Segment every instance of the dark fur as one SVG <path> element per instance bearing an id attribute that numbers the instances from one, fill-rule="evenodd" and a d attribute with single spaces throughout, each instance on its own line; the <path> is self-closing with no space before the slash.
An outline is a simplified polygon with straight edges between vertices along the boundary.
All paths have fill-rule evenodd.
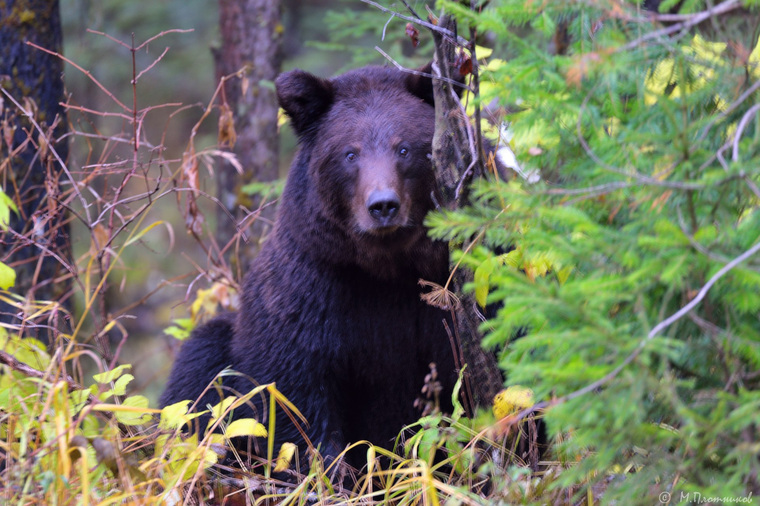
<path id="1" fill-rule="evenodd" d="M 365 67 L 328 81 L 297 70 L 281 75 L 276 82 L 279 102 L 290 117 L 301 146 L 292 166 L 281 202 L 275 228 L 244 279 L 241 309 L 236 316 L 222 315 L 198 329 L 182 348 L 161 399 L 161 405 L 197 398 L 218 371 L 227 365 L 260 383 L 277 382 L 277 388 L 302 411 L 311 425 L 305 432 L 326 457 L 335 457 L 348 443 L 363 440 L 389 447 L 403 425 L 414 422 L 421 414 L 412 404 L 419 395 L 431 362 L 435 362 L 444 388 L 441 398 L 444 410 L 451 409 L 451 394 L 456 377 L 452 349 L 442 322 L 448 315 L 420 300 L 419 278 L 444 284 L 448 274 L 448 248 L 445 243 L 430 241 L 422 224 L 425 214 L 433 208 L 435 181 L 429 158 L 434 126 L 431 81 L 384 67 Z M 366 196 L 376 185 L 386 185 L 398 193 L 402 205 L 392 227 L 375 227 L 366 210 Z M 278 410 L 276 440 L 298 442 L 302 457 L 307 447 L 293 423 Z M 224 385 L 245 394 L 254 386 L 247 378 L 227 377 Z M 237 412 L 236 417 L 253 416 L 266 424 L 259 398 L 254 407 Z M 215 391 L 202 400 L 199 407 L 219 402 Z M 353 161 L 345 158 L 348 151 L 358 154 Z"/>

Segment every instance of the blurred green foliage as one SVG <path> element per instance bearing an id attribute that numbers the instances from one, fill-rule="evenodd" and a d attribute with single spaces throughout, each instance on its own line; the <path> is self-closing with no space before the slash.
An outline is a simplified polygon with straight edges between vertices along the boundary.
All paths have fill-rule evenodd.
<path id="1" fill-rule="evenodd" d="M 538 170 L 543 178 L 534 184 L 516 176 L 509 182 L 478 183 L 471 208 L 429 217 L 433 235 L 465 246 L 480 232 L 483 240 L 463 257 L 480 282 L 469 288 L 487 294 L 487 302 L 499 308 L 496 316 L 484 323 L 485 345 L 497 351 L 508 382 L 531 387 L 539 400 L 549 401 L 544 415 L 551 435 L 560 439 L 553 452 L 565 466 L 556 484 L 588 491 L 604 483 L 603 503 L 656 504 L 660 493 L 742 498 L 758 493 L 760 422 L 760 277 L 760 114 L 757 105 L 760 83 L 757 7 L 738 15 L 715 16 L 702 32 L 688 26 L 669 36 L 633 4 L 595 3 L 536 4 L 508 0 L 494 1 L 481 13 L 467 12 L 457 3 L 442 0 L 439 4 L 498 39 L 492 58 L 503 60 L 482 78 L 493 85 L 483 104 L 495 97 L 505 113 L 501 142 L 509 145 L 523 169 Z M 571 40 L 564 54 L 555 53 L 555 38 L 559 29 Z M 748 250 L 752 256 L 718 276 L 722 267 Z M 701 2 L 686 2 L 680 12 L 686 14 L 708 8 Z M 582 395 L 573 393 L 590 385 L 598 387 Z M 511 339 L 520 328 L 527 334 L 518 340 Z M 678 312 L 692 301 L 699 302 L 689 311 Z"/>

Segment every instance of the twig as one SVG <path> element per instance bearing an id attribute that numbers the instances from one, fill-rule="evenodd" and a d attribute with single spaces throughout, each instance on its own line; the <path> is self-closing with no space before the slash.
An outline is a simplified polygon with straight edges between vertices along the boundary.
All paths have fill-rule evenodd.
<path id="1" fill-rule="evenodd" d="M 194 29 L 172 29 L 166 30 L 161 32 L 155 36 L 151 37 L 138 46 L 137 46 L 136 50 L 140 50 L 155 40 L 171 33 L 189 33 L 194 32 Z"/>
<path id="2" fill-rule="evenodd" d="M 677 213 L 681 230 L 693 248 L 713 261 L 722 262 L 727 262 L 729 261 L 728 257 L 713 252 L 698 242 L 694 237 L 687 229 L 680 206 L 677 209 Z M 760 272 L 760 269 L 752 265 L 747 265 L 747 268 L 756 272 Z"/>
<path id="3" fill-rule="evenodd" d="M 712 17 L 724 14 L 742 6 L 741 0 L 727 0 L 727 1 L 701 12 L 690 15 L 684 21 L 656 31 L 651 32 L 616 49 L 615 52 L 624 52 L 637 47 L 642 43 L 649 40 L 667 36 L 673 33 L 686 30 Z"/>
<path id="4" fill-rule="evenodd" d="M 160 62 L 170 49 L 169 47 L 166 47 L 160 56 L 157 57 L 153 62 L 140 72 L 134 79 L 135 83 L 139 81 L 142 76 Z"/>
<path id="5" fill-rule="evenodd" d="M 732 161 L 737 162 L 739 161 L 739 144 L 744 130 L 749 122 L 752 118 L 752 115 L 760 111 L 760 103 L 758 103 L 749 108 L 740 121 L 734 134 L 732 157 Z"/>
<path id="6" fill-rule="evenodd" d="M 589 196 L 594 196 L 612 192 L 620 189 L 624 189 L 633 186 L 633 183 L 625 182 L 613 182 L 585 188 L 570 188 L 572 189 L 554 188 L 548 189 L 538 192 L 549 195 L 581 195 L 592 194 Z"/>
<path id="7" fill-rule="evenodd" d="M 13 370 L 17 371 L 29 377 L 46 380 L 51 376 L 47 373 L 34 368 L 24 363 L 19 361 L 12 355 L 0 349 L 0 361 L 8 366 Z M 61 371 L 62 379 L 74 390 L 81 390 L 82 388 L 74 379 L 63 371 Z"/>
<path id="8" fill-rule="evenodd" d="M 711 120 L 700 135 L 695 143 L 693 150 L 697 149 L 697 144 L 705 139 L 710 129 L 718 122 L 724 119 L 730 114 L 749 97 L 760 88 L 760 80 L 757 80 L 732 103 L 718 115 Z"/>
<path id="9" fill-rule="evenodd" d="M 418 24 L 456 40 L 457 43 L 463 46 L 469 46 L 469 41 L 463 37 L 459 36 L 448 30 L 423 20 L 418 17 L 415 18 L 404 15 L 383 6 L 371 0 L 361 0 L 362 2 L 372 6 L 384 12 L 392 14 L 394 16 L 404 20 Z"/>
<path id="10" fill-rule="evenodd" d="M 74 191 L 80 200 L 82 206 L 89 222 L 91 218 L 89 214 L 89 205 L 79 189 L 77 183 L 74 179 L 67 166 L 61 158 L 57 151 L 51 143 L 48 147 L 58 162 L 62 170 L 70 181 Z M 45 133 L 30 112 L 25 110 L 21 105 L 8 91 L 1 87 L 0 86 L 0 91 L 26 116 L 41 136 L 45 136 Z"/>
<path id="11" fill-rule="evenodd" d="M 379 47 L 375 45 L 375 49 L 389 61 L 398 69 L 404 72 L 440 81 L 469 90 L 469 87 L 465 84 L 461 82 L 441 76 L 436 75 L 423 72 L 413 69 L 406 68 L 396 61 Z"/>
<path id="12" fill-rule="evenodd" d="M 480 87 L 479 64 L 477 57 L 476 50 L 477 30 L 473 24 L 470 28 L 470 40 L 472 41 L 470 49 L 471 53 L 470 57 L 472 65 L 472 77 L 471 81 L 473 98 L 480 99 Z M 475 136 L 476 152 L 474 157 L 482 172 L 484 165 L 483 158 L 485 153 L 482 136 L 481 113 L 481 108 L 479 100 L 474 100 Z M 471 10 L 476 13 L 476 0 L 471 0 Z"/>
<path id="13" fill-rule="evenodd" d="M 148 39 L 134 49 L 139 50 L 153 41 L 170 33 L 189 33 L 194 31 L 194 29 L 172 29 L 163 31 L 156 35 Z M 133 48 L 130 45 L 124 42 L 119 40 L 108 34 L 103 32 L 91 29 L 87 29 L 87 32 L 90 33 L 103 36 L 120 45 L 130 50 Z"/>
<path id="14" fill-rule="evenodd" d="M 87 108 L 83 106 L 73 105 L 64 102 L 60 102 L 59 105 L 67 109 L 73 110 L 85 113 L 99 116 L 104 117 L 118 117 L 126 120 L 131 121 L 132 117 L 129 115 L 123 113 L 111 112 L 99 111 Z M 99 136 L 97 137 L 108 138 L 107 136 Z"/>
<path id="15" fill-rule="evenodd" d="M 58 53 L 39 46 L 31 42 L 27 41 L 26 44 L 46 53 L 59 58 L 72 66 L 84 74 L 102 91 L 126 112 L 131 113 L 131 109 L 119 100 L 101 83 L 88 71 L 71 60 Z"/>
<path id="16" fill-rule="evenodd" d="M 422 19 L 420 15 L 412 8 L 406 0 L 401 0 L 404 5 L 405 5 L 412 15 L 416 17 L 418 19 Z"/>
<path id="17" fill-rule="evenodd" d="M 385 41 L 386 33 L 387 28 L 393 18 L 393 16 L 389 17 L 387 22 L 384 24 L 382 32 L 381 39 L 383 41 Z"/>

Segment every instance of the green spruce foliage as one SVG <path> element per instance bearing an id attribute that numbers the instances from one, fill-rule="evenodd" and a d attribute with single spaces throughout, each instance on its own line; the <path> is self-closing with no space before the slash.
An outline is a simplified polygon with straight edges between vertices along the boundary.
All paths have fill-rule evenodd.
<path id="1" fill-rule="evenodd" d="M 757 6 L 729 0 L 705 12 L 714 3 L 697 1 L 661 4 L 661 15 L 631 3 L 609 2 L 550 3 L 501 0 L 475 13 L 457 2 L 441 1 L 438 6 L 456 14 L 462 27 L 469 23 L 497 39 L 489 66 L 480 73 L 485 86 L 479 101 L 502 128 L 497 142 L 514 152 L 508 181 L 478 183 L 471 208 L 429 217 L 433 236 L 459 243 L 459 258 L 475 272 L 474 290 L 479 301 L 499 310 L 482 327 L 485 345 L 498 353 L 508 383 L 533 388 L 551 436 L 557 438 L 551 453 L 563 467 L 554 486 L 569 487 L 583 494 L 604 488 L 603 503 L 652 504 L 709 498 L 754 499 L 760 492 L 760 165 L 760 55 Z M 519 329 L 527 335 L 513 340 Z"/>

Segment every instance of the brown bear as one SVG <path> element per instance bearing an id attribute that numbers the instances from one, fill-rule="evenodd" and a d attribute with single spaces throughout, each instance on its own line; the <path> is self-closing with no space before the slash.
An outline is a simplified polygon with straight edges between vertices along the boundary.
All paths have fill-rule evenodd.
<path id="1" fill-rule="evenodd" d="M 198 328 L 182 347 L 160 401 L 164 405 L 198 397 L 219 371 L 228 366 L 242 374 L 224 377 L 224 391 L 246 393 L 257 384 L 273 383 L 307 417 L 306 435 L 327 459 L 336 457 L 350 443 L 365 440 L 390 448 L 403 425 L 415 422 L 421 414 L 414 404 L 434 362 L 443 388 L 440 398 L 443 410 L 449 410 L 456 374 L 452 344 L 443 324 L 449 314 L 420 300 L 420 278 L 444 285 L 448 274 L 448 244 L 430 239 L 422 220 L 434 207 L 436 187 L 430 156 L 435 121 L 431 79 L 390 68 L 370 66 L 327 80 L 297 69 L 281 75 L 276 82 L 278 99 L 299 138 L 300 147 L 291 168 L 278 211 L 276 225 L 245 276 L 239 313 L 223 315 Z M 278 409 L 275 440 L 297 442 L 302 458 L 309 447 L 293 421 Z M 257 397 L 249 407 L 236 411 L 235 417 L 253 417 L 266 424 L 266 408 Z M 198 404 L 198 410 L 220 401 L 213 388 Z M 348 462 L 361 467 L 360 454 Z"/>

